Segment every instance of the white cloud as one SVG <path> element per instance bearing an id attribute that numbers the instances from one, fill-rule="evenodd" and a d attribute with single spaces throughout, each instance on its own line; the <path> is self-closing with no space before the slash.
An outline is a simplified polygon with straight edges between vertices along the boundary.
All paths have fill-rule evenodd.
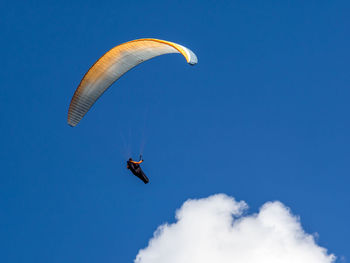
<path id="1" fill-rule="evenodd" d="M 317 245 L 313 236 L 304 232 L 298 218 L 290 213 L 289 209 L 279 202 L 269 202 L 263 205 L 257 214 L 249 215 L 243 214 L 248 208 L 245 202 L 238 202 L 233 198 L 223 194 L 219 194 L 202 199 L 186 201 L 176 213 L 176 222 L 172 224 L 164 224 L 159 227 L 145 249 L 140 250 L 134 263 L 268 263 L 330 263 L 335 261 L 335 256 L 327 253 L 326 249 Z"/>

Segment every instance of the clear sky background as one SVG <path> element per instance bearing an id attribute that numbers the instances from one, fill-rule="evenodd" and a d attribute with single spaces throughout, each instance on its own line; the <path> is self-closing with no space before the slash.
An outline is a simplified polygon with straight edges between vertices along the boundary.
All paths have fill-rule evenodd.
<path id="1" fill-rule="evenodd" d="M 73 1 L 64 5 L 61 1 L 4 1 L 0 9 L 1 51 L 0 92 L 0 262 L 132 262 L 140 248 L 145 247 L 157 226 L 173 219 L 174 212 L 187 198 L 199 198 L 218 193 L 225 193 L 249 204 L 252 213 L 267 201 L 280 200 L 299 216 L 306 232 L 319 234 L 318 243 L 340 258 L 349 261 L 350 211 L 349 177 L 350 173 L 349 71 L 350 51 L 350 1 L 144 1 Z M 197 53 L 199 64 L 191 68 L 180 54 L 165 55 L 144 63 L 126 74 L 105 93 L 76 128 L 68 127 L 66 120 L 70 100 L 83 75 L 98 58 L 114 46 L 127 41 L 146 37 L 164 39 L 184 45 Z M 130 152 L 136 158 L 143 147 L 145 173 L 150 177 L 150 184 L 145 185 L 125 169 L 125 161 Z"/>

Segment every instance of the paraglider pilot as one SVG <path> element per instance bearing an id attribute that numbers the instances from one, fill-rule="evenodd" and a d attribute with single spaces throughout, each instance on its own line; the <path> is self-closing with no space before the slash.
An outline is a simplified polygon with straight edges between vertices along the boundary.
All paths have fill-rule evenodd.
<path id="1" fill-rule="evenodd" d="M 146 184 L 150 181 L 149 180 L 145 174 L 142 170 L 140 166 L 140 165 L 143 161 L 142 156 L 140 156 L 140 161 L 134 161 L 131 157 L 127 162 L 127 169 L 129 169 L 133 174 L 139 178 Z"/>

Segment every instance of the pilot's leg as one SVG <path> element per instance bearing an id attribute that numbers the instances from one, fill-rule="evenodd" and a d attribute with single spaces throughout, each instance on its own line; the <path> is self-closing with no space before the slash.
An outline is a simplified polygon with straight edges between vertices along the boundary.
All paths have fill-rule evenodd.
<path id="1" fill-rule="evenodd" d="M 146 185 L 149 181 L 149 180 L 143 171 L 141 169 L 140 175 L 139 173 L 139 177 Z"/>

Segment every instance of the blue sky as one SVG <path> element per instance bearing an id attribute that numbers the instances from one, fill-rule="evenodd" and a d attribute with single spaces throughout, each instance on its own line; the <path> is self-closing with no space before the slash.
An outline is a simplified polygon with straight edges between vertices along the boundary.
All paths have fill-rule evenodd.
<path id="1" fill-rule="evenodd" d="M 145 247 L 157 226 L 164 222 L 173 220 L 174 211 L 187 199 L 204 197 L 216 193 L 225 193 L 248 203 L 254 213 L 265 201 L 280 200 L 299 216 L 306 232 L 319 234 L 318 243 L 339 257 L 349 258 L 350 214 L 349 174 L 350 138 L 349 105 L 350 5 L 347 1 L 201 1 L 77 1 L 65 4 L 54 1 L 22 1 L 4 3 L 0 11 L 1 48 L 0 95 L 1 174 L 0 181 L 0 262 L 132 262 L 140 248 Z M 108 90 L 76 128 L 70 128 L 66 122 L 69 102 L 83 75 L 98 58 L 111 48 L 123 42 L 144 37 L 160 38 L 181 44 L 196 52 L 199 64 L 191 68 L 180 55 L 168 55 L 153 59 L 130 71 Z M 144 169 L 152 182 L 146 186 L 124 168 L 128 150 L 136 157 L 144 143 Z"/>

